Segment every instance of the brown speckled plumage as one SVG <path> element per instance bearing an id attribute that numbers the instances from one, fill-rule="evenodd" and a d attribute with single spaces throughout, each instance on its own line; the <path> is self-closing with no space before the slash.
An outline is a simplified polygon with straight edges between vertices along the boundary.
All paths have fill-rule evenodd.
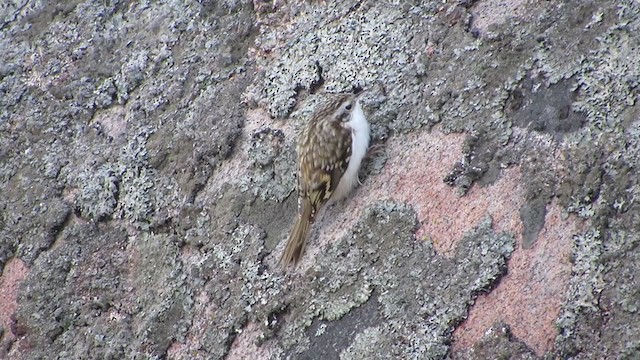
<path id="1" fill-rule="evenodd" d="M 314 113 L 300 135 L 297 146 L 298 158 L 297 188 L 298 192 L 298 216 L 295 223 L 280 261 L 281 266 L 285 267 L 291 264 L 295 265 L 302 256 L 311 225 L 314 221 L 318 211 L 330 199 L 346 170 L 352 154 L 352 129 L 347 122 L 350 120 L 352 111 L 356 108 L 357 96 L 349 93 L 349 95 L 331 95 L 327 102 L 318 110 Z"/>

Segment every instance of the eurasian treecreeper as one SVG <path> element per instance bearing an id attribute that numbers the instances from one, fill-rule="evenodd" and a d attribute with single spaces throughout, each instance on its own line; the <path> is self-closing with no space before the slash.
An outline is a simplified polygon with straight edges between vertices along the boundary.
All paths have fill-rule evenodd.
<path id="1" fill-rule="evenodd" d="M 346 197 L 358 182 L 358 174 L 361 163 L 367 152 L 370 139 L 370 128 L 359 101 L 360 94 L 336 94 L 328 95 L 328 100 L 315 111 L 301 133 L 297 143 L 298 165 L 297 175 L 298 213 L 279 264 L 284 268 L 292 264 L 295 266 L 302 256 L 311 226 L 319 210 L 330 201 L 333 202 Z"/>

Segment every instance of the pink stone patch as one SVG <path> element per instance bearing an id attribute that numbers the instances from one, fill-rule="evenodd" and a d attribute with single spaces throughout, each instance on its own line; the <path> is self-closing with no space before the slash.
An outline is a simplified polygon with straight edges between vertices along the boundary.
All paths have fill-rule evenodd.
<path id="1" fill-rule="evenodd" d="M 327 243 L 335 241 L 352 229 L 356 221 L 364 214 L 364 209 L 374 203 L 385 199 L 409 203 L 416 210 L 419 223 L 416 239 L 430 239 L 434 244 L 434 249 L 443 256 L 452 256 L 457 242 L 486 216 L 491 214 L 496 231 L 510 231 L 521 234 L 522 230 L 518 210 L 523 202 L 519 168 L 505 169 L 495 185 L 484 187 L 473 186 L 466 196 L 461 197 L 456 194 L 456 190 L 442 181 L 456 162 L 462 159 L 462 146 L 465 135 L 459 134 L 446 135 L 438 131 L 432 131 L 390 140 L 387 147 L 388 161 L 381 174 L 370 178 L 343 204 L 327 210 L 319 223 L 314 224 L 314 228 L 319 229 L 319 240 L 311 238 L 311 242 L 320 241 L 320 246 L 310 246 L 299 267 L 304 270 L 311 264 L 304 265 Z"/>
<path id="2" fill-rule="evenodd" d="M 531 249 L 522 249 L 521 244 L 521 236 L 518 237 L 517 246 L 509 262 L 508 273 L 490 293 L 479 296 L 471 310 L 468 318 L 454 333 L 454 351 L 473 345 L 495 321 L 501 320 L 507 323 L 516 337 L 524 342 L 539 356 L 552 349 L 557 332 L 554 325 L 559 313 L 571 272 L 569 257 L 572 244 L 572 235 L 581 231 L 580 224 L 575 217 L 570 217 L 566 220 L 562 220 L 560 207 L 554 202 L 548 208 L 544 227 L 539 234 L 537 241 Z"/>
<path id="3" fill-rule="evenodd" d="M 261 332 L 257 324 L 253 323 L 249 323 L 243 330 L 241 335 L 237 336 L 232 344 L 229 352 L 227 358 L 229 360 L 256 359 L 254 360 L 271 359 L 273 358 L 271 352 L 271 346 L 264 346 L 258 347 L 257 344 Z"/>
<path id="4" fill-rule="evenodd" d="M 6 263 L 0 278 L 0 320 L 5 330 L 3 337 L 6 339 L 8 337 L 14 339 L 16 338 L 11 330 L 13 321 L 11 318 L 17 308 L 17 298 L 21 282 L 27 277 L 29 270 L 26 266 L 23 261 L 18 258 L 12 258 Z"/>

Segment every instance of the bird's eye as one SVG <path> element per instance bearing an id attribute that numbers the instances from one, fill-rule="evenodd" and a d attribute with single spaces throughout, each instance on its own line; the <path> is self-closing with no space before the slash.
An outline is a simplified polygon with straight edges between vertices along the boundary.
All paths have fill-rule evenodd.
<path id="1" fill-rule="evenodd" d="M 348 103 L 345 107 L 346 110 L 351 110 L 352 108 L 352 104 L 350 103 Z"/>

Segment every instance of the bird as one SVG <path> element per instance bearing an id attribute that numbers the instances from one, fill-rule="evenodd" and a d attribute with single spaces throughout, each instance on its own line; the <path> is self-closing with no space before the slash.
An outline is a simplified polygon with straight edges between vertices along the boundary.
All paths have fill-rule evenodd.
<path id="1" fill-rule="evenodd" d="M 296 266 L 303 254 L 311 227 L 320 209 L 328 203 L 332 203 L 344 199 L 359 182 L 358 174 L 362 161 L 368 150 L 370 139 L 370 128 L 360 103 L 359 99 L 363 92 L 353 94 L 326 94 L 326 100 L 311 115 L 309 120 L 300 133 L 297 142 L 297 182 L 298 210 L 294 224 L 279 262 L 283 269 L 291 265 Z"/>

